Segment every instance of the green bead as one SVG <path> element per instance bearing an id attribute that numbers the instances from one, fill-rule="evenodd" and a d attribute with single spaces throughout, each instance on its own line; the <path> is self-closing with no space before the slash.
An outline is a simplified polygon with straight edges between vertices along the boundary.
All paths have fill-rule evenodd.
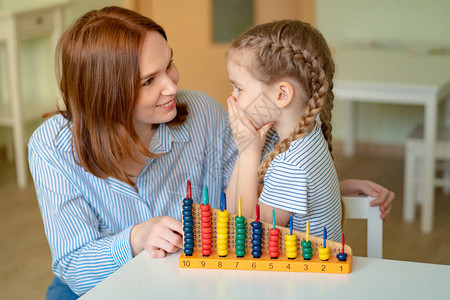
<path id="1" fill-rule="evenodd" d="M 245 253 L 247 252 L 243 251 L 236 251 L 236 255 L 239 257 L 241 257 L 245 256 Z"/>
<path id="2" fill-rule="evenodd" d="M 245 244 L 245 240 L 243 239 L 236 239 L 235 242 L 235 244 L 242 245 L 244 245 Z"/>
<path id="3" fill-rule="evenodd" d="M 311 247 L 311 241 L 308 241 L 304 240 L 306 241 L 301 241 L 301 246 L 304 247 Z"/>
<path id="4" fill-rule="evenodd" d="M 236 240 L 239 239 L 244 239 L 245 241 L 246 237 L 246 234 L 236 234 Z"/>
<path id="5" fill-rule="evenodd" d="M 305 253 L 312 253 L 313 251 L 312 247 L 304 247 L 303 249 L 302 247 L 302 252 Z"/>
<path id="6" fill-rule="evenodd" d="M 244 216 L 238 217 L 240 216 L 236 216 L 235 219 L 236 223 L 243 223 L 245 222 L 245 218 Z"/>
<path id="7" fill-rule="evenodd" d="M 237 234 L 245 234 L 246 232 L 246 228 L 237 228 L 236 231 Z"/>
<path id="8" fill-rule="evenodd" d="M 304 259 L 308 260 L 312 258 L 313 254 L 311 253 L 304 253 L 303 251 L 302 255 Z"/>
<path id="9" fill-rule="evenodd" d="M 240 229 L 241 228 L 246 228 L 246 224 L 244 223 L 236 223 L 236 228 Z"/>
<path id="10" fill-rule="evenodd" d="M 236 244 L 235 247 L 236 251 L 244 251 L 245 253 L 245 245 L 243 244 Z"/>

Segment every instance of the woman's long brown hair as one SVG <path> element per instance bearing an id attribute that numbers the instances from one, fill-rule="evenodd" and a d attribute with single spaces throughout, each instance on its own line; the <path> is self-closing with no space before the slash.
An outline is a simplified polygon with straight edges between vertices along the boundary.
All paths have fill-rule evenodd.
<path id="1" fill-rule="evenodd" d="M 107 7 L 100 10 L 93 10 L 80 17 L 60 38 L 56 51 L 57 76 L 65 107 L 56 111 L 67 119 L 73 133 L 72 146 L 75 161 L 87 171 L 100 178 L 114 177 L 132 185 L 131 174 L 127 173 L 124 162 L 130 159 L 135 160 L 136 149 L 145 156 L 153 158 L 157 156 L 150 152 L 139 137 L 134 127 L 133 118 L 139 91 L 139 54 L 144 40 L 148 31 L 157 31 L 167 40 L 163 28 L 150 19 L 130 10 L 117 7 Z M 177 104 L 177 116 L 169 123 L 176 124 L 183 123 L 187 116 L 187 106 Z"/>

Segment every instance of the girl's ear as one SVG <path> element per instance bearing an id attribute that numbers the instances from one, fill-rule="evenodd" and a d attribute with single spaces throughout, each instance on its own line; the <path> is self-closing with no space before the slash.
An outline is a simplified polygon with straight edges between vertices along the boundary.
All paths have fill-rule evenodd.
<path id="1" fill-rule="evenodd" d="M 281 109 L 287 107 L 292 101 L 294 97 L 295 91 L 293 85 L 287 81 L 282 81 L 277 84 L 276 90 L 277 88 L 277 94 L 276 103 L 277 107 Z"/>

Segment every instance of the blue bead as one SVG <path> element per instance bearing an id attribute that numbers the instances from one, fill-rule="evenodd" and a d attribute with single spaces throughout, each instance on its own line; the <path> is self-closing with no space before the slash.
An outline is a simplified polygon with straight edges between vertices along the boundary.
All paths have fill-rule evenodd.
<path id="1" fill-rule="evenodd" d="M 193 201 L 191 198 L 186 198 L 184 199 L 183 200 L 183 204 L 188 205 L 192 205 Z"/>
<path id="2" fill-rule="evenodd" d="M 184 245 L 185 249 L 190 249 L 194 247 L 194 244 L 192 243 L 185 243 Z"/>
<path id="3" fill-rule="evenodd" d="M 263 230 L 259 228 L 253 228 L 252 232 L 255 234 L 257 234 L 261 235 Z"/>
<path id="4" fill-rule="evenodd" d="M 189 210 L 185 210 L 182 212 L 183 216 L 192 216 L 192 212 Z"/>
<path id="5" fill-rule="evenodd" d="M 255 251 L 261 251 L 262 249 L 262 245 L 258 244 L 260 245 L 254 244 L 252 246 L 252 250 Z"/>
<path id="6" fill-rule="evenodd" d="M 260 239 L 254 239 L 253 241 L 252 239 L 252 244 L 255 245 L 261 245 L 261 243 L 262 243 Z"/>
<path id="7" fill-rule="evenodd" d="M 192 205 L 182 205 L 182 209 L 185 211 L 191 211 L 192 209 Z"/>
<path id="8" fill-rule="evenodd" d="M 253 234 L 252 237 L 254 239 L 262 239 L 262 235 L 257 234 Z"/>
<path id="9" fill-rule="evenodd" d="M 183 216 L 183 221 L 192 221 L 193 219 L 193 217 L 191 216 Z"/>
<path id="10" fill-rule="evenodd" d="M 347 259 L 347 253 L 338 253 L 336 256 L 339 261 L 346 261 Z"/>
<path id="11" fill-rule="evenodd" d="M 194 243 L 194 239 L 192 238 L 184 238 L 185 245 L 186 244 L 193 244 Z"/>
<path id="12" fill-rule="evenodd" d="M 262 252 L 260 251 L 252 251 L 252 254 L 254 258 L 260 258 L 262 254 Z"/>
<path id="13" fill-rule="evenodd" d="M 186 232 L 185 231 L 184 236 L 188 238 L 193 238 L 194 234 L 193 232 Z"/>
<path id="14" fill-rule="evenodd" d="M 185 248 L 184 251 L 185 254 L 188 255 L 192 255 L 193 253 L 193 249 L 191 248 Z"/>
<path id="15" fill-rule="evenodd" d="M 261 228 L 262 224 L 261 222 L 252 222 L 251 225 L 253 228 Z"/>
<path id="16" fill-rule="evenodd" d="M 193 227 L 193 222 L 191 221 L 186 221 L 188 222 L 184 222 L 184 226 L 187 227 Z"/>
<path id="17" fill-rule="evenodd" d="M 192 232 L 193 230 L 193 228 L 192 227 L 188 227 L 184 226 L 183 229 L 183 230 L 185 233 L 188 232 Z"/>

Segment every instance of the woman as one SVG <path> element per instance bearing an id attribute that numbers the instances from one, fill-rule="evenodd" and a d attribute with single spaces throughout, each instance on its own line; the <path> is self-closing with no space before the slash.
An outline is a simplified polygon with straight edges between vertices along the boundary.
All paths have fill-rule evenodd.
<path id="1" fill-rule="evenodd" d="M 164 30 L 151 20 L 134 12 L 119 7 L 108 7 L 101 10 L 86 13 L 62 35 L 57 48 L 58 78 L 65 106 L 64 110 L 60 109 L 35 131 L 29 143 L 29 161 L 46 233 L 52 253 L 52 268 L 55 278 L 47 293 L 47 298 L 57 297 L 74 298 L 86 292 L 145 249 L 154 257 L 164 257 L 167 252 L 176 252 L 182 245 L 182 234 L 180 200 L 184 198 L 186 180 L 191 180 L 194 198 L 200 199 L 202 187 L 207 184 L 210 194 L 210 202 L 213 207 L 219 207 L 220 192 L 227 186 L 237 154 L 226 113 L 219 104 L 206 94 L 195 91 L 178 91 L 177 85 L 179 77 Z M 379 203 L 391 203 L 386 199 L 379 199 Z M 351 192 L 357 191 L 349 186 Z"/>

